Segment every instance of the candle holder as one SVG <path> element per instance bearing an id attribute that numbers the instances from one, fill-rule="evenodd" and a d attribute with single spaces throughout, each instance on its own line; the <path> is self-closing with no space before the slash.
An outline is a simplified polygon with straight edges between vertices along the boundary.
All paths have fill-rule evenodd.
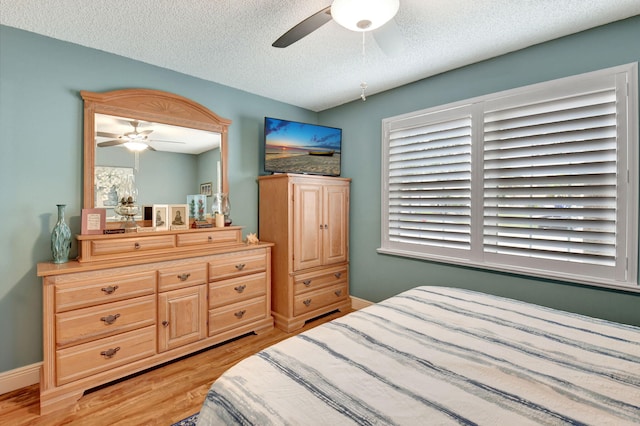
<path id="1" fill-rule="evenodd" d="M 129 176 L 126 181 L 117 189 L 119 201 L 118 205 L 114 207 L 114 212 L 122 217 L 124 220 L 121 227 L 127 232 L 136 232 L 138 227 L 135 218 L 140 212 L 140 207 L 136 204 L 137 198 L 137 188 L 136 188 L 133 176 Z"/>

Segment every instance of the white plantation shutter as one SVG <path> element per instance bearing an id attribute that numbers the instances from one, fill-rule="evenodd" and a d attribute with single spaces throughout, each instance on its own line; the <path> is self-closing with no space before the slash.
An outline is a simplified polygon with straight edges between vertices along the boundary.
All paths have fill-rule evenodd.
<path id="1" fill-rule="evenodd" d="M 471 207 L 471 116 L 468 115 L 408 128 L 401 127 L 391 130 L 389 148 L 389 238 L 393 242 L 452 248 L 470 249 Z"/>
<path id="2" fill-rule="evenodd" d="M 637 287 L 637 244 L 638 164 L 637 66 L 633 64 L 523 88 L 383 121 L 383 234 L 380 252 L 404 255 L 608 286 Z"/>

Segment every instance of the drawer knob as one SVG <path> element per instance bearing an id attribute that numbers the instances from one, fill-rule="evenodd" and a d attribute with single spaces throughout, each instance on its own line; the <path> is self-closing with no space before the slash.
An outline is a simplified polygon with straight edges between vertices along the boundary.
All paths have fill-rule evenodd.
<path id="1" fill-rule="evenodd" d="M 304 280 L 303 283 L 306 287 L 309 287 L 311 284 L 311 280 Z"/>
<path id="2" fill-rule="evenodd" d="M 105 324 L 110 325 L 114 323 L 120 316 L 119 312 L 118 314 L 113 315 L 109 315 L 105 317 L 101 317 L 100 320 L 104 322 Z"/>
<path id="3" fill-rule="evenodd" d="M 163 322 L 162 320 L 162 325 L 166 328 L 169 324 L 169 322 L 165 320 Z"/>
<path id="4" fill-rule="evenodd" d="M 181 281 L 185 281 L 190 277 L 190 273 L 183 273 L 179 275 L 177 275 L 177 278 Z"/>
<path id="5" fill-rule="evenodd" d="M 238 319 L 241 319 L 244 315 L 246 312 L 246 310 L 242 310 L 237 312 L 234 314 Z"/>
<path id="6" fill-rule="evenodd" d="M 246 286 L 247 285 L 241 285 L 234 287 L 234 290 L 239 293 L 241 293 L 245 290 Z"/>
<path id="7" fill-rule="evenodd" d="M 240 271 L 241 271 L 245 268 L 245 264 L 243 263 L 235 265 L 236 269 Z"/>
<path id="8" fill-rule="evenodd" d="M 100 352 L 100 354 L 106 358 L 112 358 L 120 349 L 120 347 L 115 347 L 117 348 L 111 348 L 105 351 Z"/>
<path id="9" fill-rule="evenodd" d="M 114 286 L 110 286 L 102 288 L 100 289 L 106 294 L 111 294 L 115 292 L 119 287 L 120 286 L 116 285 Z"/>
<path id="10" fill-rule="evenodd" d="M 338 290 L 337 290 L 334 292 L 337 297 L 340 297 L 342 293 L 342 290 L 340 289 Z"/>
<path id="11" fill-rule="evenodd" d="M 208 242 L 212 242 L 213 241 L 213 237 L 212 236 L 208 236 Z"/>
<path id="12" fill-rule="evenodd" d="M 309 307 L 311 303 L 311 299 L 307 299 L 303 301 L 303 304 L 307 307 Z"/>
<path id="13" fill-rule="evenodd" d="M 134 245 L 135 250 L 136 249 L 140 249 L 141 246 L 140 243 L 136 242 Z"/>
<path id="14" fill-rule="evenodd" d="M 333 275 L 338 279 L 341 277 L 341 272 L 337 272 Z"/>

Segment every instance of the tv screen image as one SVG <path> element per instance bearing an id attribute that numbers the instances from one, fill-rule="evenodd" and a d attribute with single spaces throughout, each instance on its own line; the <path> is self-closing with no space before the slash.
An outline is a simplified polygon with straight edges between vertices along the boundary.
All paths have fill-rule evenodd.
<path id="1" fill-rule="evenodd" d="M 339 176 L 341 172 L 341 152 L 342 130 L 338 128 L 265 117 L 264 139 L 265 143 L 265 171 L 277 173 L 292 173 L 311 174 L 331 176 Z"/>

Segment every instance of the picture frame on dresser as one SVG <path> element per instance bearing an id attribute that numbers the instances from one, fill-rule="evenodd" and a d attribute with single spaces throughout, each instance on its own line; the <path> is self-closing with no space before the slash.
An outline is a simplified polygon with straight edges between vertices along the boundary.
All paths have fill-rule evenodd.
<path id="1" fill-rule="evenodd" d="M 87 235 L 102 234 L 106 226 L 106 208 L 93 208 L 91 209 L 82 209 L 81 216 L 81 235 Z"/>
<path id="2" fill-rule="evenodd" d="M 167 230 L 169 229 L 168 220 L 168 204 L 154 204 L 152 208 L 152 221 L 153 225 L 157 231 Z"/>
<path id="3" fill-rule="evenodd" d="M 189 223 L 188 204 L 169 204 L 169 212 L 167 217 L 170 222 L 169 228 L 172 230 L 185 230 L 189 228 Z"/>

